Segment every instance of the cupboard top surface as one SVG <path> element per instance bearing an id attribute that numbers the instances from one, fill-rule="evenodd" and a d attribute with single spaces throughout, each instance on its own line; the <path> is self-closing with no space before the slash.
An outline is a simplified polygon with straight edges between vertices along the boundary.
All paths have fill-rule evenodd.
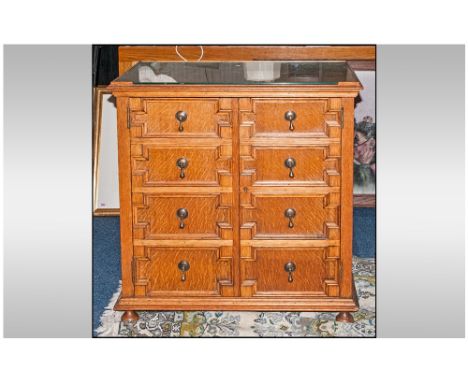
<path id="1" fill-rule="evenodd" d="M 112 83 L 116 85 L 123 83 L 137 85 L 149 85 L 153 84 L 162 85 L 175 85 L 179 84 L 190 85 L 337 85 L 343 82 L 361 85 L 355 74 L 345 61 L 252 61 L 248 62 L 139 62 Z"/>

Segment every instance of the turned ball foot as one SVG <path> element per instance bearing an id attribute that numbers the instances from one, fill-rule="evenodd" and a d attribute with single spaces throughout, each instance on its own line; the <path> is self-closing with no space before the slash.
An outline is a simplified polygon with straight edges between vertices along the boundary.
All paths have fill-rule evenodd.
<path id="1" fill-rule="evenodd" d="M 336 321 L 339 322 L 353 323 L 354 321 L 354 319 L 351 313 L 349 312 L 340 312 L 336 317 Z"/>
<path id="2" fill-rule="evenodd" d="M 127 312 L 126 310 L 122 316 L 121 320 L 126 323 L 129 322 L 134 322 L 138 321 L 139 316 L 138 315 L 135 311 L 132 311 L 128 310 Z"/>

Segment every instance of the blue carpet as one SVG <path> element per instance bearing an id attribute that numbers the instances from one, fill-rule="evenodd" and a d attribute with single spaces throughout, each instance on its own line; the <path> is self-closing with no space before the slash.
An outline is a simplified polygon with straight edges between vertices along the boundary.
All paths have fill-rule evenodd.
<path id="1" fill-rule="evenodd" d="M 119 217 L 93 217 L 93 328 L 96 329 L 99 325 L 99 319 L 110 299 L 118 286 L 120 278 L 120 244 Z M 361 257 L 375 257 L 375 208 L 354 208 L 353 256 Z"/>
<path id="2" fill-rule="evenodd" d="M 375 257 L 376 245 L 376 231 L 375 208 L 354 208 L 353 243 L 353 256 L 366 258 L 367 257 Z"/>
<path id="3" fill-rule="evenodd" d="M 113 294 L 117 290 L 121 276 L 120 273 L 120 223 L 118 217 L 94 217 L 93 220 L 93 330 L 99 326 L 99 319 Z"/>

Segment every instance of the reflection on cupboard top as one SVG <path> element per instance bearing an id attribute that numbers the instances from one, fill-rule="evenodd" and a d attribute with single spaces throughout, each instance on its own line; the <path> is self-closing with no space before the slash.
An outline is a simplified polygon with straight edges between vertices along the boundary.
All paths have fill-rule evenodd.
<path id="1" fill-rule="evenodd" d="M 111 83 L 111 87 L 134 85 L 164 84 L 169 85 L 295 85 L 323 85 L 356 86 L 360 89 L 360 83 L 356 76 L 345 61 L 251 61 L 249 62 L 139 62 L 121 76 Z"/>

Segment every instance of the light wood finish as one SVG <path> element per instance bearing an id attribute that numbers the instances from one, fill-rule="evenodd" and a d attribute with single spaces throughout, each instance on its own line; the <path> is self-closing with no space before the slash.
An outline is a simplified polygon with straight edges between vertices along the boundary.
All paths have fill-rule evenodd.
<path id="1" fill-rule="evenodd" d="M 135 239 L 218 239 L 232 240 L 232 225 L 231 221 L 232 211 L 232 193 L 213 195 L 206 195 L 198 192 L 191 195 L 154 195 L 143 193 L 133 193 L 133 234 Z M 183 208 L 188 211 L 188 217 L 183 220 L 183 228 L 179 227 L 182 221 L 176 216 L 177 210 Z"/>
<path id="2" fill-rule="evenodd" d="M 246 186 L 254 186 L 278 184 L 300 186 L 321 186 L 338 187 L 340 180 L 339 166 L 340 160 L 340 143 L 335 143 L 311 146 L 287 145 L 286 147 L 287 142 L 282 141 L 274 145 L 265 146 L 257 143 L 247 144 L 242 147 L 242 152 L 246 154 L 243 158 L 242 164 L 243 174 Z M 285 161 L 289 158 L 293 159 L 295 163 L 294 167 L 291 169 L 285 165 Z M 292 178 L 290 175 L 292 170 Z"/>
<path id="3" fill-rule="evenodd" d="M 357 311 L 357 305 L 352 277 L 353 127 L 354 98 L 361 87 L 359 83 L 338 84 L 333 86 L 238 86 L 164 85 L 138 86 L 114 83 L 109 87 L 118 100 L 120 188 L 121 202 L 123 291 L 115 310 L 268 310 Z M 283 113 L 292 108 L 299 116 L 294 131 L 290 131 Z M 174 116 L 182 108 L 189 116 L 182 132 Z M 182 179 L 175 161 L 182 156 L 190 161 Z M 295 158 L 294 177 L 290 177 L 284 162 L 287 157 Z M 176 211 L 181 208 L 189 210 L 182 229 Z M 284 210 L 288 208 L 295 209 L 292 227 Z M 187 271 L 180 270 L 181 261 L 191 265 Z"/>
<path id="4" fill-rule="evenodd" d="M 224 132 L 229 133 L 230 129 L 222 129 L 223 126 L 229 128 L 230 124 L 229 120 L 230 116 L 229 110 L 230 104 L 230 100 L 205 99 L 201 100 L 197 99 L 169 99 L 133 98 L 130 102 L 130 121 L 132 128 L 132 137 L 144 138 L 165 137 L 183 138 L 196 137 L 225 137 Z M 181 135 L 179 130 L 179 123 L 175 116 L 178 111 L 182 111 L 187 113 L 187 120 L 181 124 L 185 134 Z"/>
<path id="5" fill-rule="evenodd" d="M 186 239 L 164 240 L 146 240 L 134 239 L 134 246 L 142 246 L 149 247 L 153 246 L 162 247 L 187 247 L 191 248 L 206 247 L 210 247 L 233 246 L 233 240 L 220 240 L 216 239 L 212 240 L 208 239 L 201 240 L 193 239 Z"/>
<path id="6" fill-rule="evenodd" d="M 101 127 L 102 103 L 102 95 L 106 93 L 108 94 L 111 93 L 108 89 L 101 87 L 93 88 L 93 154 L 93 213 L 95 216 L 97 209 L 97 192 L 99 161 Z"/>
<path id="7" fill-rule="evenodd" d="M 265 85 L 258 86 L 250 85 L 210 85 L 206 86 L 194 85 L 184 85 L 180 84 L 176 85 L 139 85 L 136 87 L 130 83 L 122 82 L 112 82 L 108 87 L 115 96 L 119 97 L 131 94 L 131 98 L 150 98 L 148 97 L 176 98 L 180 97 L 181 91 L 187 98 L 204 97 L 210 98 L 215 97 L 240 98 L 256 98 L 260 97 L 277 98 L 298 97 L 302 98 L 313 97 L 325 98 L 348 97 L 356 97 L 361 89 L 361 85 L 357 83 L 353 83 L 341 82 L 336 85 L 279 85 L 275 86 Z"/>
<path id="8" fill-rule="evenodd" d="M 317 239 L 312 240 L 308 239 L 296 239 L 292 242 L 291 239 L 278 239 L 270 240 L 266 239 L 254 240 L 243 239 L 241 242 L 241 247 L 258 247 L 260 246 L 264 248 L 280 248 L 287 247 L 293 244 L 295 248 L 320 248 L 332 246 L 339 246 L 341 241 L 337 240 Z"/>
<path id="9" fill-rule="evenodd" d="M 376 69 L 376 63 L 375 58 L 372 60 L 356 60 L 348 61 L 350 67 L 355 71 L 375 71 Z"/>
<path id="10" fill-rule="evenodd" d="M 375 195 L 354 195 L 353 204 L 356 207 L 360 207 L 375 208 L 376 206 L 376 199 Z"/>
<path id="11" fill-rule="evenodd" d="M 321 296 L 313 297 L 293 297 L 285 298 L 257 297 L 253 298 L 249 297 L 222 298 L 218 297 L 199 297 L 195 298 L 191 297 L 176 297 L 160 299 L 156 298 L 120 298 L 114 308 L 115 310 L 185 310 L 189 311 L 210 310 L 241 311 L 305 311 L 320 312 L 357 311 L 357 299 L 330 298 L 325 298 Z"/>
<path id="12" fill-rule="evenodd" d="M 108 216 L 106 217 L 113 216 L 119 216 L 120 214 L 120 209 L 118 208 L 95 208 L 93 214 L 95 216 L 99 216 L 103 217 Z"/>
<path id="13" fill-rule="evenodd" d="M 231 185 L 231 175 L 232 145 L 200 146 L 191 145 L 186 142 L 182 142 L 176 146 L 166 147 L 155 144 L 148 144 L 132 145 L 133 177 L 133 188 L 170 185 L 177 186 L 216 186 Z M 185 159 L 188 164 L 183 169 L 177 165 L 178 159 Z"/>
<path id="14" fill-rule="evenodd" d="M 249 297 L 199 297 L 195 298 L 191 297 L 171 297 L 162 299 L 148 298 L 126 298 L 122 296 L 118 299 L 114 309 L 119 310 L 127 310 L 131 311 L 140 310 L 179 310 L 182 305 L 184 310 L 192 311 L 203 310 L 217 310 L 236 311 L 240 310 L 267 311 L 335 311 L 354 312 L 358 310 L 358 299 L 355 289 L 352 298 L 330 297 L 324 298 L 323 296 L 291 297 L 271 298 L 273 297 L 257 297 L 253 298 Z"/>
<path id="15" fill-rule="evenodd" d="M 134 293 L 132 266 L 133 258 L 133 238 L 131 180 L 130 136 L 130 130 L 127 123 L 128 119 L 128 97 L 117 97 L 117 104 L 118 155 L 119 171 L 119 188 L 120 210 L 120 229 L 121 251 L 122 297 L 131 297 Z"/>
<path id="16" fill-rule="evenodd" d="M 341 268 L 340 287 L 341 297 L 351 297 L 353 288 L 352 275 L 352 248 L 353 226 L 353 171 L 354 127 L 354 100 L 351 98 L 343 98 L 342 100 L 344 111 L 342 137 L 341 172 L 341 184 L 340 223 L 341 232 L 340 236 L 341 242 L 340 266 Z"/>
<path id="17" fill-rule="evenodd" d="M 339 296 L 338 275 L 338 259 L 339 247 L 313 248 L 296 248 L 292 242 L 287 248 L 243 247 L 242 253 L 241 272 L 242 278 L 241 295 L 247 297 L 274 297 L 278 298 L 295 296 L 300 297 L 312 296 L 335 297 Z M 290 275 L 285 269 L 285 265 L 290 262 L 295 265 L 295 269 Z"/>
<path id="18" fill-rule="evenodd" d="M 241 132 L 252 138 L 269 137 L 295 138 L 312 137 L 324 137 L 335 138 L 340 136 L 339 126 L 340 127 L 339 119 L 341 116 L 341 106 L 339 100 L 331 99 L 289 98 L 280 99 L 276 98 L 268 99 L 263 98 L 261 99 L 241 99 L 242 121 L 244 129 Z M 295 111 L 296 117 L 293 122 L 293 130 L 289 130 L 289 122 L 283 117 L 287 111 Z"/>
<path id="19" fill-rule="evenodd" d="M 339 193 L 294 196 L 284 195 L 256 195 L 252 193 L 250 197 L 250 203 L 242 204 L 241 213 L 241 238 L 246 240 L 259 239 L 317 239 L 340 240 L 339 215 Z M 285 215 L 285 211 L 290 208 L 295 211 L 295 216 L 291 219 L 292 227 L 289 220 Z"/>
<path id="20" fill-rule="evenodd" d="M 202 61 L 235 61 L 272 60 L 283 60 L 287 61 L 294 60 L 338 60 L 375 62 L 376 52 L 376 47 L 367 45 L 363 46 L 356 45 L 352 46 L 301 45 L 291 46 L 268 45 L 234 46 L 212 45 L 204 45 Z M 119 74 L 121 75 L 139 61 L 181 61 L 182 59 L 176 54 L 176 45 L 166 45 L 162 46 L 123 46 L 119 47 Z M 200 46 L 178 46 L 179 53 L 189 61 L 195 61 L 199 59 L 201 54 Z"/>
<path id="21" fill-rule="evenodd" d="M 153 247 L 144 249 L 145 257 L 135 257 L 134 273 L 135 291 L 135 297 L 157 297 L 164 298 L 176 296 L 192 297 L 207 296 L 233 296 L 232 265 L 232 247 L 210 248 L 164 248 Z M 178 266 L 181 261 L 186 261 L 189 265 L 189 269 L 185 272 L 181 271 Z"/>

